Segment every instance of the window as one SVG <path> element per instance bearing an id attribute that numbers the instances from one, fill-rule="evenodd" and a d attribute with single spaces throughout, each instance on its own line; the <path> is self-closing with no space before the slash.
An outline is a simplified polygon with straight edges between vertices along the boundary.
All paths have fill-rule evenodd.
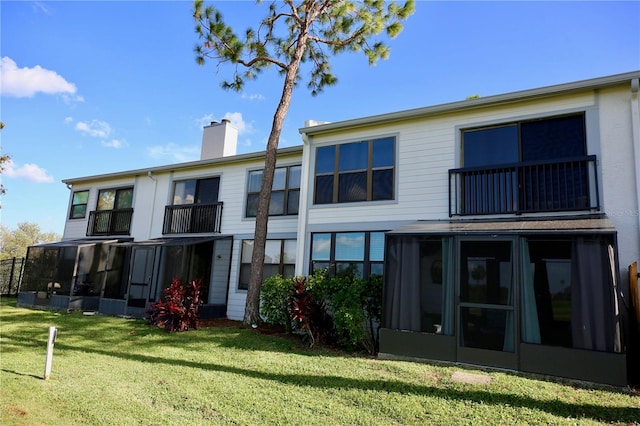
<path id="1" fill-rule="evenodd" d="M 379 139 L 321 147 L 316 149 L 315 188 L 314 204 L 320 204 L 388 200 L 394 199 L 395 151 L 395 138 L 390 137 Z"/>
<path id="2" fill-rule="evenodd" d="M 554 160 L 566 158 L 586 156 L 586 136 L 584 114 L 573 115 L 518 122 L 489 128 L 474 129 L 463 131 L 463 155 L 464 167 L 486 166 L 522 162 Z"/>
<path id="3" fill-rule="evenodd" d="M 296 240 L 290 239 L 284 240 L 266 240 L 263 276 L 264 281 L 271 276 L 280 275 L 286 278 L 293 277 L 295 272 L 296 252 Z M 249 283 L 254 242 L 253 240 L 242 240 L 241 264 L 239 286 L 239 290 L 247 290 Z"/>
<path id="4" fill-rule="evenodd" d="M 96 210 L 101 211 L 119 209 L 125 209 L 132 208 L 133 188 L 129 187 L 130 188 L 112 189 L 99 190 L 97 205 Z"/>
<path id="5" fill-rule="evenodd" d="M 297 215 L 299 202 L 301 173 L 301 165 L 281 167 L 275 169 L 269 211 L 269 216 L 288 215 Z M 247 192 L 246 211 L 246 217 L 255 217 L 257 212 L 259 198 L 262 182 L 263 170 L 249 171 Z"/>
<path id="6" fill-rule="evenodd" d="M 220 232 L 222 208 L 222 203 L 218 201 L 218 197 L 220 178 L 215 176 L 210 178 L 183 180 L 174 182 L 173 204 L 165 207 L 165 215 L 163 225 L 163 234 Z"/>
<path id="7" fill-rule="evenodd" d="M 385 232 L 345 232 L 343 233 L 316 233 L 312 235 L 311 273 L 328 268 L 331 275 L 352 274 L 360 278 L 366 279 L 374 275 L 383 276 L 384 248 Z"/>
<path id="8" fill-rule="evenodd" d="M 175 182 L 174 187 L 173 205 L 196 204 L 214 204 L 218 202 L 219 181 L 219 177 L 214 177 L 212 178 L 198 179 L 179 181 Z"/>
<path id="9" fill-rule="evenodd" d="M 89 193 L 88 189 L 83 191 L 77 191 L 73 193 L 72 203 L 70 211 L 70 219 L 84 218 L 86 215 Z"/>
<path id="10" fill-rule="evenodd" d="M 454 249 L 453 237 L 441 236 L 407 235 L 389 234 L 387 241 L 386 266 L 383 291 L 383 327 L 392 329 L 422 332 L 452 336 L 455 332 L 454 307 L 454 279 L 453 275 Z"/>
<path id="11" fill-rule="evenodd" d="M 491 127 L 463 130 L 462 135 L 462 153 L 463 169 L 455 170 L 456 190 L 460 189 L 460 195 L 454 193 L 452 198 L 456 203 L 456 214 L 490 214 L 580 210 L 596 209 L 598 200 L 596 189 L 591 183 L 596 181 L 596 156 L 587 157 L 586 142 L 585 117 L 583 113 L 510 123 Z"/>
<path id="12" fill-rule="evenodd" d="M 615 251 L 612 237 L 592 235 L 562 238 L 535 236 L 523 240 L 522 261 L 521 322 L 521 334 L 523 342 L 610 352 L 621 352 L 620 336 L 616 331 L 620 326 L 618 313 L 619 307 L 613 273 L 615 266 Z"/>

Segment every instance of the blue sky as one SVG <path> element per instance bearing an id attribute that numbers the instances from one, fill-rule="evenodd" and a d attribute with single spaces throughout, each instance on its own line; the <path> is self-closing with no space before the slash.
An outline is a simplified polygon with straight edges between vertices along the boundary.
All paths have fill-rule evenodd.
<path id="1" fill-rule="evenodd" d="M 0 118 L 7 125 L 1 133 L 2 153 L 10 155 L 13 161 L 0 177 L 8 192 L 2 198 L 1 225 L 14 230 L 20 222 L 36 222 L 43 232 L 63 232 L 70 192 L 60 180 L 199 159 L 203 124 L 228 117 L 240 130 L 238 153 L 264 150 L 282 84 L 274 70 L 265 73 L 239 93 L 221 90 L 220 79 L 230 76 L 231 69 L 211 62 L 201 68 L 195 64 L 193 49 L 197 41 L 192 22 L 190 1 L 5 1 L 0 2 L 0 94 Z M 640 69 L 640 1 L 505 2 L 418 1 L 400 36 L 391 42 L 391 57 L 371 68 L 363 55 L 352 53 L 335 57 L 331 64 L 340 82 L 317 97 L 311 97 L 303 84 L 296 90 L 279 146 L 301 145 L 298 130 L 306 120 L 336 121 L 462 100 L 471 95 L 486 96 L 632 71 Z M 253 1 L 215 2 L 229 23 L 242 30 L 253 25 L 263 14 Z"/>

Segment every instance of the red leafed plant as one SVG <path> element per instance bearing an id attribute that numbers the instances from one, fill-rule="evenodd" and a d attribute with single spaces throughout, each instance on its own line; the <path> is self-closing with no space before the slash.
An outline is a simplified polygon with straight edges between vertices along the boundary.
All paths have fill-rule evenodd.
<path id="1" fill-rule="evenodd" d="M 196 329 L 199 309 L 201 303 L 200 298 L 201 279 L 194 280 L 189 283 L 183 283 L 180 279 L 176 277 L 168 288 L 164 289 L 164 297 L 156 302 L 151 304 L 147 311 L 149 324 L 155 326 L 162 327 L 167 331 L 186 331 L 189 329 Z"/>
<path id="2" fill-rule="evenodd" d="M 291 313 L 291 317 L 297 328 L 305 333 L 309 341 L 309 345 L 312 346 L 318 341 L 323 341 L 329 338 L 331 328 L 331 321 L 326 311 L 324 304 L 316 299 L 308 290 L 307 285 L 307 279 L 303 277 L 296 277 L 294 280 L 294 291 L 288 300 L 288 306 Z"/>

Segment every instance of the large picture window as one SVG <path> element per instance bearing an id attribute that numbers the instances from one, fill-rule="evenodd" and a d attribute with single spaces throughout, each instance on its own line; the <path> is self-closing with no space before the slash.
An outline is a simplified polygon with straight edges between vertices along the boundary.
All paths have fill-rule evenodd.
<path id="1" fill-rule="evenodd" d="M 85 218 L 86 214 L 89 194 L 89 190 L 84 190 L 82 191 L 77 191 L 73 193 L 72 203 L 70 210 L 70 219 L 74 219 Z"/>
<path id="2" fill-rule="evenodd" d="M 556 160 L 565 158 L 582 157 L 586 155 L 586 136 L 584 114 L 573 115 L 518 122 L 488 128 L 472 129 L 463 132 L 463 157 L 464 167 L 488 166 L 521 162 Z"/>
<path id="3" fill-rule="evenodd" d="M 263 269 L 263 280 L 276 275 L 280 275 L 285 278 L 293 277 L 295 273 L 296 253 L 296 240 L 290 239 L 278 240 L 267 240 L 265 248 L 265 257 Z M 241 290 L 247 290 L 249 285 L 252 257 L 254 244 L 254 240 L 244 240 L 242 243 L 240 276 L 238 288 Z"/>
<path id="4" fill-rule="evenodd" d="M 378 139 L 320 147 L 316 151 L 315 187 L 314 204 L 323 204 L 387 200 L 394 200 L 395 158 L 395 137 Z"/>
<path id="5" fill-rule="evenodd" d="M 350 274 L 365 279 L 375 275 L 383 276 L 384 248 L 385 237 L 384 232 L 344 232 L 342 233 L 316 233 L 312 235 L 311 273 L 328 268 L 330 275 Z"/>
<path id="6" fill-rule="evenodd" d="M 219 181 L 220 177 L 213 177 L 211 178 L 187 180 L 175 182 L 174 187 L 173 205 L 196 204 L 214 204 L 218 202 Z"/>
<path id="7" fill-rule="evenodd" d="M 127 209 L 133 207 L 133 187 L 126 187 L 128 188 L 110 189 L 104 189 L 99 191 L 97 205 L 97 209 L 95 210 L 101 211 L 119 209 Z"/>
<path id="8" fill-rule="evenodd" d="M 598 208 L 596 157 L 587 155 L 585 116 L 581 113 L 508 123 L 489 127 L 462 130 L 462 156 L 463 168 L 450 171 L 451 186 L 455 192 L 451 194 L 451 213 L 465 215 L 588 210 Z"/>
<path id="9" fill-rule="evenodd" d="M 617 314 L 618 310 L 614 280 L 612 273 L 615 263 L 611 241 L 604 237 L 582 237 L 562 239 L 558 238 L 531 237 L 522 242 L 522 271 L 521 314 L 522 340 L 529 343 L 612 352 L 620 352 L 620 347 Z"/>
<path id="10" fill-rule="evenodd" d="M 299 202 L 300 191 L 301 169 L 300 165 L 281 167 L 275 169 L 269 211 L 269 216 L 290 215 L 297 215 Z M 249 172 L 247 192 L 246 209 L 246 217 L 255 217 L 257 212 L 258 204 L 262 182 L 263 170 L 256 170 Z"/>

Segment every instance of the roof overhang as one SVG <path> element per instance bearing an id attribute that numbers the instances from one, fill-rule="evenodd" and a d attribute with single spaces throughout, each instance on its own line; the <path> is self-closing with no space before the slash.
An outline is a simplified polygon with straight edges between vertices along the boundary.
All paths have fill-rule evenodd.
<path id="1" fill-rule="evenodd" d="M 118 244 L 118 245 L 135 246 L 184 246 L 205 243 L 223 239 L 232 239 L 233 235 L 216 235 L 214 236 L 186 237 L 166 237 L 141 241 L 131 241 Z"/>
<path id="2" fill-rule="evenodd" d="M 126 242 L 124 241 L 132 240 L 132 238 L 118 238 L 100 239 L 88 238 L 86 239 L 78 239 L 64 240 L 56 242 L 40 244 L 34 245 L 29 247 L 44 248 L 69 247 L 75 247 L 91 245 L 98 244 L 108 244 Z"/>
<path id="3" fill-rule="evenodd" d="M 450 220 L 420 221 L 408 224 L 397 229 L 387 232 L 389 236 L 427 235 L 497 235 L 540 234 L 613 234 L 617 232 L 612 222 L 605 216 L 588 216 L 576 218 L 533 218 L 510 220 Z"/>

